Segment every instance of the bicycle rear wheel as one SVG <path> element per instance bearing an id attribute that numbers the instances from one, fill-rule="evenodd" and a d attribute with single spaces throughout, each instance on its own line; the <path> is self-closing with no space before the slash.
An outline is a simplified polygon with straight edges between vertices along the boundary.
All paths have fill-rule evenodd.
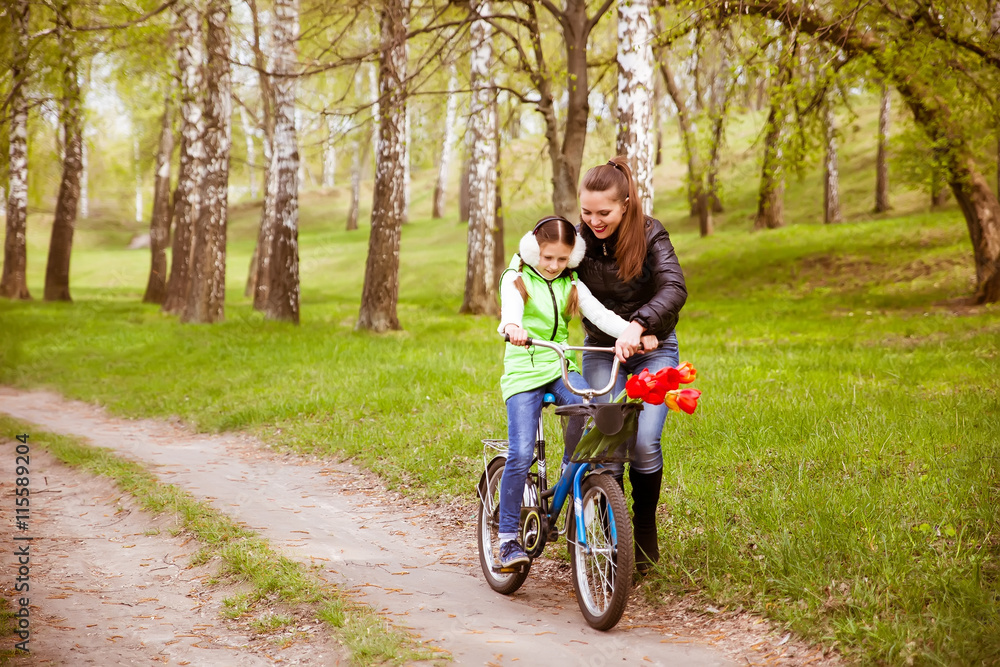
<path id="1" fill-rule="evenodd" d="M 522 586 L 529 573 L 530 563 L 510 571 L 502 571 L 500 566 L 498 530 L 499 526 L 499 495 L 500 483 L 505 465 L 505 459 L 497 459 L 488 466 L 484 485 L 480 489 L 480 500 L 478 513 L 477 532 L 480 564 L 487 582 L 494 591 L 506 595 L 512 594 Z"/>
<path id="2" fill-rule="evenodd" d="M 568 548 L 573 571 L 573 582 L 580 608 L 589 625 L 599 630 L 609 630 L 617 624 L 623 614 L 631 589 L 634 561 L 632 528 L 623 492 L 612 476 L 604 474 L 591 474 L 582 483 L 582 511 L 586 546 L 581 546 L 577 537 L 576 517 L 568 517 Z"/>

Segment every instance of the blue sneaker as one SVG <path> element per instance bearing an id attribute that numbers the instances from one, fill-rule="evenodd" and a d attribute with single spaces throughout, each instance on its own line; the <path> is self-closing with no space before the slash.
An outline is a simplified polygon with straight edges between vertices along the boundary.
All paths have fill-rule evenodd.
<path id="1" fill-rule="evenodd" d="M 521 545 L 515 540 L 511 540 L 503 543 L 500 547 L 500 562 L 502 568 L 508 568 L 522 565 L 530 563 L 530 559 Z"/>

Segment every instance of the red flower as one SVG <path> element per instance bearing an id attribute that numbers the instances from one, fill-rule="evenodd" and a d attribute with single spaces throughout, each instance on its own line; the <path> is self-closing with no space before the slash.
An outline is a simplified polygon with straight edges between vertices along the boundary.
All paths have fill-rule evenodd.
<path id="1" fill-rule="evenodd" d="M 640 373 L 632 376 L 626 383 L 626 392 L 629 398 L 636 399 L 645 400 L 650 391 L 657 385 L 654 376 L 649 373 L 648 369 L 643 369 Z"/>
<path id="2" fill-rule="evenodd" d="M 688 388 L 686 389 L 675 390 L 667 392 L 664 403 L 672 410 L 677 411 L 682 411 L 688 414 L 693 414 L 697 407 L 697 402 L 701 394 L 701 390 Z"/>
<path id="3" fill-rule="evenodd" d="M 689 362 L 685 361 L 680 364 L 676 369 L 678 372 L 680 384 L 688 384 L 692 382 L 696 379 L 697 372 L 693 365 Z"/>
<path id="4" fill-rule="evenodd" d="M 674 390 L 678 388 L 681 380 L 681 374 L 677 368 L 669 367 L 665 367 L 656 373 L 654 377 L 659 385 L 662 385 L 664 392 Z"/>

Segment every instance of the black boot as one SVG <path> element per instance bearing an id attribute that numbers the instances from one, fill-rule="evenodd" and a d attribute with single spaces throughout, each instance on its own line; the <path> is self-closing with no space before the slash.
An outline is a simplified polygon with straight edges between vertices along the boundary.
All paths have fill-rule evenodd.
<path id="1" fill-rule="evenodd" d="M 633 508 L 633 518 L 636 570 L 639 575 L 645 575 L 659 559 L 658 539 L 656 521 L 656 510 L 660 496 L 662 469 L 652 473 L 640 473 L 629 467 L 629 478 L 632 486 Z"/>

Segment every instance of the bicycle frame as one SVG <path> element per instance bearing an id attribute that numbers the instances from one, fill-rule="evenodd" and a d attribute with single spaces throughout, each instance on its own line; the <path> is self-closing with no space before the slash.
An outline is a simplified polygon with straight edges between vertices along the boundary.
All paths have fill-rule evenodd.
<path id="1" fill-rule="evenodd" d="M 576 523 L 577 544 L 589 553 L 591 547 L 587 544 L 582 505 L 582 482 L 587 475 L 599 469 L 589 462 L 569 462 L 558 482 L 550 489 L 548 484 L 543 425 L 543 413 L 540 413 L 536 436 L 536 457 L 538 476 L 539 509 L 546 519 L 546 533 L 550 533 L 556 524 L 568 497 L 572 493 L 574 504 L 573 516 Z M 595 397 L 609 393 L 615 386 L 620 361 L 615 357 L 608 384 L 600 389 L 577 389 L 570 383 L 566 351 L 595 351 L 604 352 L 613 351 L 613 348 L 581 346 L 564 346 L 542 340 L 533 340 L 529 337 L 527 344 L 549 348 L 557 352 L 561 360 L 563 384 L 573 393 L 582 397 L 585 405 Z M 542 534 L 538 545 L 533 551 L 541 552 L 548 540 L 549 534 Z M 610 526 L 612 537 L 617 541 L 617 530 L 613 520 Z"/>

